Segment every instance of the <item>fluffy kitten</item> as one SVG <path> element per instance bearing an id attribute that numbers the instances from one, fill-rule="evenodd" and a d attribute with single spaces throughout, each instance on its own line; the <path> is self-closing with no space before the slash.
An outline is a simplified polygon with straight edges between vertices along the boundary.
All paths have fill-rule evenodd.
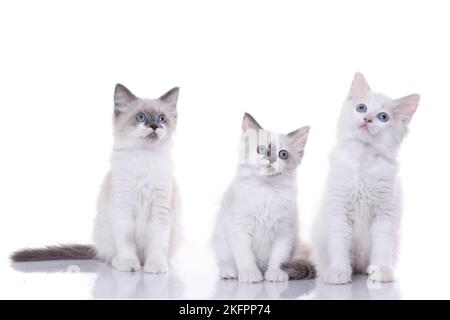
<path id="1" fill-rule="evenodd" d="M 296 168 L 300 164 L 310 127 L 303 127 L 286 135 L 264 130 L 251 115 L 245 114 L 242 125 L 241 150 L 241 159 L 236 176 L 224 196 L 221 205 L 215 230 L 214 243 L 222 278 L 237 278 L 243 282 L 258 282 L 263 280 L 262 270 L 267 281 L 287 281 L 290 276 L 297 279 L 313 278 L 315 270 L 307 260 L 295 260 L 300 258 L 297 219 L 297 201 Z"/>
<path id="2" fill-rule="evenodd" d="M 398 232 L 401 212 L 400 203 L 400 185 L 397 177 L 398 167 L 396 158 L 401 144 L 408 130 L 408 126 L 415 112 L 419 102 L 419 95 L 414 94 L 394 100 L 372 91 L 362 74 L 356 73 L 349 93 L 344 103 L 338 126 L 337 144 L 333 149 L 330 156 L 330 168 L 323 208 L 316 220 L 313 235 L 315 245 L 314 252 L 319 275 L 326 283 L 343 284 L 350 282 L 352 273 L 367 273 L 370 280 L 386 282 L 394 281 L 394 268 L 398 247 Z"/>
<path id="3" fill-rule="evenodd" d="M 160 273 L 168 271 L 168 257 L 177 234 L 178 224 L 178 194 L 173 176 L 173 169 L 171 153 L 171 138 L 177 124 L 177 111 L 176 107 L 179 89 L 175 87 L 158 99 L 146 99 L 137 97 L 121 84 L 116 84 L 114 98 L 114 143 L 111 158 L 111 170 L 106 176 L 98 198 L 98 210 L 93 235 L 94 245 L 72 245 L 54 246 L 38 249 L 25 249 L 14 253 L 11 258 L 15 261 L 26 261 L 72 259 L 96 259 L 109 263 L 119 271 L 138 271 L 143 267 L 145 272 Z"/>

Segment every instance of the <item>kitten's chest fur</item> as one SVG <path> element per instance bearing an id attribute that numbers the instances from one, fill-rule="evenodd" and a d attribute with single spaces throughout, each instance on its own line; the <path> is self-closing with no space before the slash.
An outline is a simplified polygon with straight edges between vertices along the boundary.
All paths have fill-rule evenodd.
<path id="1" fill-rule="evenodd" d="M 341 189 L 341 193 L 345 198 L 344 203 L 348 220 L 354 224 L 358 224 L 362 223 L 367 224 L 372 222 L 376 213 L 375 208 L 378 206 L 383 194 L 387 192 L 391 192 L 395 183 L 397 168 L 396 163 L 385 157 L 378 151 L 370 146 L 362 144 L 356 144 L 334 151 L 335 162 L 333 166 L 333 173 L 334 177 L 338 181 L 336 187 Z"/>
<path id="2" fill-rule="evenodd" d="M 273 229 L 276 224 L 281 220 L 292 216 L 294 213 L 293 211 L 296 205 L 296 190 L 294 186 L 273 184 L 268 182 L 252 181 L 237 190 L 240 194 L 242 196 L 246 198 L 245 205 L 252 214 L 254 218 L 254 225 L 255 229 Z M 239 200 L 243 201 L 244 199 Z"/>
<path id="3" fill-rule="evenodd" d="M 123 192 L 128 192 L 132 193 L 135 205 L 134 204 L 136 218 L 149 214 L 153 200 L 162 193 L 171 191 L 172 181 L 172 163 L 170 154 L 166 149 L 152 151 L 146 150 L 131 151 L 113 156 L 112 167 L 113 184 L 120 185 L 119 189 Z"/>
<path id="4" fill-rule="evenodd" d="M 260 231 L 262 233 L 273 230 L 280 221 L 280 220 L 288 218 L 293 214 L 290 209 L 290 208 L 294 207 L 294 199 L 290 197 L 291 190 L 287 189 L 280 189 L 268 187 L 263 187 L 258 191 L 259 195 L 254 201 L 255 203 L 255 229 Z"/>
<path id="5" fill-rule="evenodd" d="M 257 177 L 254 181 L 247 182 L 243 184 L 234 191 L 238 194 L 235 204 L 239 206 L 238 213 L 244 215 L 247 232 L 253 237 L 252 246 L 259 265 L 263 269 L 269 259 L 274 239 L 280 233 L 284 234 L 296 231 L 296 189 L 293 181 L 293 186 L 284 184 L 283 186 L 260 181 Z"/>
<path id="6" fill-rule="evenodd" d="M 354 269 L 364 272 L 369 262 L 371 243 L 371 229 L 374 221 L 379 213 L 379 208 L 383 206 L 393 198 L 386 198 L 386 194 L 393 194 L 396 184 L 397 166 L 395 162 L 387 158 L 376 149 L 364 144 L 354 144 L 336 148 L 332 154 L 332 174 L 330 178 L 332 179 L 332 193 L 340 199 L 340 205 L 344 204 L 345 221 L 352 226 L 353 234 L 352 233 L 353 241 L 352 245 L 353 259 L 352 263 Z"/>

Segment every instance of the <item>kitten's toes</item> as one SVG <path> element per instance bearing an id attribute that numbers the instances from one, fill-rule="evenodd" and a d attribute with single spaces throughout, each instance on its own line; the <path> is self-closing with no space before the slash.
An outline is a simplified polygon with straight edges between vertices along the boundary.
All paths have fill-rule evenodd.
<path id="1" fill-rule="evenodd" d="M 324 282 L 330 284 L 346 284 L 351 282 L 351 270 L 346 270 L 332 269 L 325 273 Z"/>
<path id="2" fill-rule="evenodd" d="M 248 282 L 250 283 L 259 282 L 263 281 L 263 276 L 260 270 L 256 268 L 254 269 L 247 269 L 239 270 L 238 280 L 241 282 Z"/>
<path id="3" fill-rule="evenodd" d="M 237 279 L 238 277 L 238 273 L 237 269 L 233 267 L 228 266 L 226 267 L 221 267 L 220 272 L 220 277 L 223 279 Z"/>
<path id="4" fill-rule="evenodd" d="M 167 273 L 169 269 L 169 267 L 167 261 L 162 261 L 164 260 L 159 261 L 155 260 L 147 260 L 144 265 L 144 272 L 149 273 L 155 274 L 162 273 Z"/>
<path id="5" fill-rule="evenodd" d="M 135 272 L 140 270 L 141 268 L 141 264 L 139 260 L 140 259 L 135 258 L 123 259 L 119 259 L 117 256 L 112 259 L 111 264 L 116 270 L 124 272 Z"/>
<path id="6" fill-rule="evenodd" d="M 394 271 L 393 268 L 389 267 L 380 267 L 376 265 L 371 265 L 367 268 L 367 272 L 369 276 L 368 280 L 372 281 L 381 282 L 391 282 L 395 281 Z"/>
<path id="7" fill-rule="evenodd" d="M 289 280 L 289 275 L 284 271 L 280 269 L 270 269 L 266 271 L 264 276 L 266 281 L 277 282 L 284 282 Z"/>

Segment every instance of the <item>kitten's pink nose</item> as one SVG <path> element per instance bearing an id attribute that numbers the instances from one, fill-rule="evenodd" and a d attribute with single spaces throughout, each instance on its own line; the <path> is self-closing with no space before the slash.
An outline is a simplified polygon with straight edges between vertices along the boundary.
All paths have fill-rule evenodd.
<path id="1" fill-rule="evenodd" d="M 364 122 L 367 123 L 372 123 L 373 120 L 371 118 L 365 117 L 364 118 Z"/>

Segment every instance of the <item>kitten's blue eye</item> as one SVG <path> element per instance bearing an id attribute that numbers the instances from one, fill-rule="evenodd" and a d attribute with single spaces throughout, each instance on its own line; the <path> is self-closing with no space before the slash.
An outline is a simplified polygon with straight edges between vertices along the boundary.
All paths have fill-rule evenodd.
<path id="1" fill-rule="evenodd" d="M 267 152 L 267 148 L 263 145 L 259 145 L 257 148 L 257 153 L 260 154 L 266 154 Z"/>
<path id="2" fill-rule="evenodd" d="M 136 117 L 136 119 L 138 122 L 142 122 L 141 123 L 146 121 L 146 117 L 145 114 L 141 113 L 139 113 Z"/>
<path id="3" fill-rule="evenodd" d="M 389 115 L 387 113 L 383 112 L 382 112 L 378 114 L 377 117 L 380 121 L 385 122 L 389 121 Z"/>
<path id="4" fill-rule="evenodd" d="M 284 160 L 288 159 L 288 152 L 285 150 L 280 150 L 279 153 L 279 157 Z"/>
<path id="5" fill-rule="evenodd" d="M 158 118 L 158 122 L 161 123 L 166 123 L 167 121 L 167 120 L 166 116 L 163 115 L 159 115 Z"/>
<path id="6" fill-rule="evenodd" d="M 364 104 L 360 104 L 356 107 L 356 111 L 362 113 L 368 112 L 367 111 L 367 106 Z"/>

